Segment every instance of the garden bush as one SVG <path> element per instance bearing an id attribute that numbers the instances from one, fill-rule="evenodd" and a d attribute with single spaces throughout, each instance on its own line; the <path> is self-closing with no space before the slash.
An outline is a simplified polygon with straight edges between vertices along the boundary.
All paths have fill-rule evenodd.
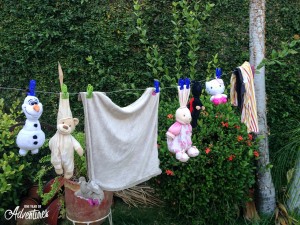
<path id="1" fill-rule="evenodd" d="M 221 105 L 215 106 L 209 101 L 209 96 L 203 96 L 202 101 L 206 108 L 200 115 L 197 128 L 193 129 L 193 133 L 192 137 L 193 143 L 200 151 L 200 155 L 194 158 L 190 158 L 188 162 L 182 163 L 175 159 L 175 155 L 171 154 L 167 148 L 165 131 L 175 122 L 174 114 L 178 106 L 177 102 L 161 102 L 159 112 L 159 139 L 158 137 L 160 165 L 163 172 L 161 175 L 153 180 L 157 191 L 174 215 L 178 215 L 190 220 L 195 224 L 228 224 L 237 218 L 237 214 L 240 208 L 249 200 L 249 189 L 254 188 L 255 178 L 254 162 L 259 156 L 257 149 L 257 143 L 253 139 L 252 135 L 247 133 L 246 125 L 240 123 L 240 116 L 229 103 Z"/>
<path id="2" fill-rule="evenodd" d="M 26 157 L 19 156 L 19 150 L 15 143 L 16 137 L 18 133 L 20 126 L 16 128 L 12 131 L 9 130 L 13 125 L 17 124 L 17 121 L 21 114 L 21 112 L 19 109 L 19 101 L 12 102 L 8 105 L 9 104 L 4 104 L 4 100 L 0 98 L 0 136 L 1 134 L 0 143 L 0 211 L 0 215 L 4 214 L 5 210 L 10 209 L 14 209 L 19 203 L 20 199 L 32 183 L 33 179 L 35 175 L 35 169 L 39 167 L 34 162 L 38 156 L 30 156 L 30 152 Z"/>

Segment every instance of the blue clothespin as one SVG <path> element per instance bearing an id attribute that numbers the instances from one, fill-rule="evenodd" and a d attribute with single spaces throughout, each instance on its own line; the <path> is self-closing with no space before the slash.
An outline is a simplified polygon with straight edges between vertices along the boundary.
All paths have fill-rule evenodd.
<path id="1" fill-rule="evenodd" d="M 184 80 L 180 78 L 178 82 L 179 87 L 180 85 L 180 90 L 183 90 L 184 86 L 183 88 L 184 84 Z"/>
<path id="2" fill-rule="evenodd" d="M 221 79 L 222 71 L 222 69 L 220 68 L 216 68 L 216 77 L 217 79 Z"/>
<path id="3" fill-rule="evenodd" d="M 189 89 L 190 87 L 190 79 L 188 78 L 185 79 L 186 89 Z"/>
<path id="4" fill-rule="evenodd" d="M 159 93 L 160 92 L 159 87 L 160 83 L 156 78 L 154 81 L 155 93 Z"/>
<path id="5" fill-rule="evenodd" d="M 36 82 L 35 80 L 30 80 L 29 85 L 29 91 L 27 93 L 28 96 L 35 96 L 35 92 Z"/>

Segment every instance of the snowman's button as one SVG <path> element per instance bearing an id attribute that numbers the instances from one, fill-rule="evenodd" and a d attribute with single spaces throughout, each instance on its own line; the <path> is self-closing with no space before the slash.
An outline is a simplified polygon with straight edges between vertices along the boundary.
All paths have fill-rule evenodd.
<path id="1" fill-rule="evenodd" d="M 32 143 L 35 145 L 37 145 L 39 143 L 36 141 Z"/>
<path id="2" fill-rule="evenodd" d="M 38 124 L 34 124 L 34 127 L 38 127 Z"/>
<path id="3" fill-rule="evenodd" d="M 37 135 L 35 135 L 34 134 L 33 139 L 37 139 Z"/>

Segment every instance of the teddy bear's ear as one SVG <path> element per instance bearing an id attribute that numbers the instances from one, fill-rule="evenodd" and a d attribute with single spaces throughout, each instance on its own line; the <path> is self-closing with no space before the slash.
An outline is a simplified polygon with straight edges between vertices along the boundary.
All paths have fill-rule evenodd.
<path id="1" fill-rule="evenodd" d="M 77 118 L 73 118 L 73 119 L 75 126 L 79 123 L 79 119 Z"/>

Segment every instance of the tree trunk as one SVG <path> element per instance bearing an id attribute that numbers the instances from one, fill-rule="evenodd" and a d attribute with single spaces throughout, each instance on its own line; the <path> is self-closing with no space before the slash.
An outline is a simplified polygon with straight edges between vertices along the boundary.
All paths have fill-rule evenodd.
<path id="1" fill-rule="evenodd" d="M 300 189 L 299 191 L 300 183 L 300 153 L 298 153 L 297 162 L 296 160 L 295 168 L 292 181 L 291 180 L 291 185 L 289 189 L 289 197 L 287 203 L 288 208 L 294 213 L 298 214 L 299 216 L 300 212 Z"/>
<path id="2" fill-rule="evenodd" d="M 259 131 L 258 135 L 263 137 L 259 143 L 259 147 L 260 157 L 258 161 L 257 176 L 257 189 L 256 193 L 257 197 L 257 201 L 256 201 L 259 212 L 265 214 L 269 215 L 273 213 L 275 208 L 275 190 L 271 175 L 270 170 L 267 166 L 269 163 L 268 131 L 267 127 L 266 110 L 266 102 L 265 79 L 265 66 L 256 72 L 254 79 L 256 100 L 257 102 L 257 108 Z M 256 68 L 263 59 L 265 55 L 265 0 L 250 0 L 250 22 L 249 26 L 250 44 L 250 64 Z"/>

